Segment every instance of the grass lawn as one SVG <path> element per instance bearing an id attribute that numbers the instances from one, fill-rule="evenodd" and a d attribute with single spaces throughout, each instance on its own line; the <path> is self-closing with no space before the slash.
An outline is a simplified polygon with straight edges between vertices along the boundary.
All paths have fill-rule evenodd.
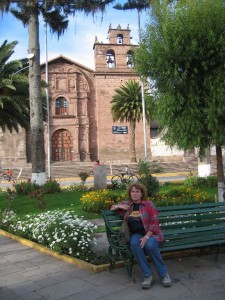
<path id="1" fill-rule="evenodd" d="M 82 196 L 83 192 L 79 191 L 66 191 L 64 190 L 59 193 L 52 194 L 48 194 L 44 195 L 45 205 L 45 211 L 49 211 L 57 209 L 63 210 L 62 209 L 73 211 L 78 215 L 76 216 L 82 216 L 86 219 L 92 219 L 101 218 L 100 214 L 85 212 L 82 208 L 82 204 L 80 200 L 81 196 Z M 16 195 L 12 202 L 11 201 L 10 209 L 16 212 L 20 216 L 28 214 L 36 214 L 41 212 L 37 205 L 36 201 L 28 196 L 24 195 Z M 215 201 L 215 195 L 217 195 L 217 188 L 202 188 L 198 190 L 204 191 L 212 197 L 212 201 Z M 9 208 L 9 204 L 5 197 L 3 193 L 0 193 L 0 209 L 4 209 Z M 167 186 L 160 186 L 160 194 L 167 191 L 171 188 L 179 185 L 174 184 Z M 122 193 L 118 190 L 118 194 Z"/>
<path id="2" fill-rule="evenodd" d="M 62 209 L 73 211 L 79 216 L 83 216 L 86 219 L 91 219 L 100 218 L 101 216 L 95 213 L 85 212 L 82 208 L 82 204 L 80 200 L 83 193 L 79 191 L 63 191 L 59 193 L 49 194 L 44 195 L 45 205 L 45 211 L 49 211 L 57 209 L 63 210 Z M 24 195 L 16 195 L 11 204 L 10 209 L 17 212 L 17 214 L 21 216 L 27 214 L 36 214 L 42 212 L 38 209 L 36 201 L 28 196 Z M 0 197 L 0 209 L 4 209 L 8 208 L 8 203 L 5 199 L 4 195 L 1 192 Z"/>

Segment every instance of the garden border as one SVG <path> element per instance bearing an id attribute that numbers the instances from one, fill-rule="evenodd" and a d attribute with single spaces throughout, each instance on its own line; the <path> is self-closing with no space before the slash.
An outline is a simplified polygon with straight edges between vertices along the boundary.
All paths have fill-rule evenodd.
<path id="1" fill-rule="evenodd" d="M 38 244 L 34 242 L 18 236 L 10 233 L 1 229 L 0 230 L 0 235 L 1 235 L 16 241 L 22 244 L 31 248 L 33 248 L 48 255 L 50 255 L 58 259 L 62 260 L 66 262 L 74 265 L 80 268 L 97 273 L 104 271 L 109 270 L 110 264 L 95 265 L 76 258 L 66 255 L 60 254 L 44 246 Z M 123 266 L 123 262 L 121 261 L 116 263 L 116 267 L 121 267 Z"/>

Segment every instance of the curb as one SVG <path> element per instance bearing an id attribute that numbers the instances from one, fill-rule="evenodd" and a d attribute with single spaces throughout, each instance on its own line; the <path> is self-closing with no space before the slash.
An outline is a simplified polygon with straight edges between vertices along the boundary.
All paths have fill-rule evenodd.
<path id="1" fill-rule="evenodd" d="M 157 173 L 151 174 L 152 176 L 157 177 L 162 177 L 169 176 L 173 177 L 180 176 L 187 176 L 191 173 L 189 172 L 174 172 L 170 173 Z M 56 180 L 61 182 L 66 181 L 73 180 L 79 182 L 80 182 L 80 180 L 78 176 L 71 176 L 73 177 L 56 178 L 55 178 Z M 87 178 L 87 183 L 88 181 L 89 180 L 94 180 L 94 176 L 92 175 Z M 113 175 L 107 175 L 107 179 L 109 180 L 111 179 Z M 193 174 L 197 174 L 197 172 L 193 172 Z"/>
<path id="2" fill-rule="evenodd" d="M 24 245 L 37 250 L 48 255 L 50 255 L 65 262 L 72 264 L 82 269 L 83 269 L 97 273 L 104 271 L 109 270 L 110 266 L 110 264 L 96 265 L 86 262 L 82 260 L 65 255 L 60 254 L 46 247 L 26 239 L 7 232 L 3 230 L 0 229 L 0 233 L 1 235 L 16 241 Z M 124 263 L 120 262 L 116 262 L 115 266 L 118 267 L 122 267 Z"/>

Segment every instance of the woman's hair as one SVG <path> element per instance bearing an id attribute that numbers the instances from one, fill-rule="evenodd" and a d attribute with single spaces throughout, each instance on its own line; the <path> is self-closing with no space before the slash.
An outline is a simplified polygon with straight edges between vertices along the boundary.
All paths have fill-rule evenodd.
<path id="1" fill-rule="evenodd" d="M 143 200 L 147 199 L 147 191 L 144 185 L 140 183 L 136 182 L 138 183 L 134 183 L 129 186 L 127 192 L 129 202 L 130 201 L 132 201 L 131 196 L 131 191 L 134 186 L 136 189 L 141 191 L 142 195 L 141 200 Z"/>

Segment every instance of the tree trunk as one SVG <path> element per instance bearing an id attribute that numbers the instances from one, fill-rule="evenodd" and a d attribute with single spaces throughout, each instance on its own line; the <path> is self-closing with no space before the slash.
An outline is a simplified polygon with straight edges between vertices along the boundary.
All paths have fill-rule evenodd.
<path id="1" fill-rule="evenodd" d="M 218 189 L 218 198 L 219 202 L 224 202 L 225 200 L 225 181 L 224 177 L 223 162 L 222 151 L 222 147 L 220 146 L 216 146 L 217 165 L 217 171 Z"/>
<path id="2" fill-rule="evenodd" d="M 28 24 L 29 40 L 29 54 L 34 54 L 32 58 L 29 59 L 29 84 L 30 106 L 30 117 L 31 139 L 31 151 L 32 173 L 32 182 L 35 182 L 40 185 L 44 184 L 46 182 L 45 163 L 44 139 L 43 116 L 41 96 L 41 88 L 40 81 L 41 83 L 40 68 L 40 58 L 39 35 L 39 29 L 38 12 L 37 5 L 32 1 L 28 1 L 28 6 L 29 20 Z"/>
<path id="3" fill-rule="evenodd" d="M 131 121 L 130 122 L 130 139 L 129 154 L 130 162 L 136 162 L 136 158 L 135 141 L 135 132 L 136 124 L 134 120 L 133 120 Z"/>
<path id="4" fill-rule="evenodd" d="M 211 157 L 210 148 L 209 148 L 207 149 L 206 149 L 204 157 L 199 157 L 198 162 L 198 176 L 201 177 L 206 177 L 211 175 Z"/>

